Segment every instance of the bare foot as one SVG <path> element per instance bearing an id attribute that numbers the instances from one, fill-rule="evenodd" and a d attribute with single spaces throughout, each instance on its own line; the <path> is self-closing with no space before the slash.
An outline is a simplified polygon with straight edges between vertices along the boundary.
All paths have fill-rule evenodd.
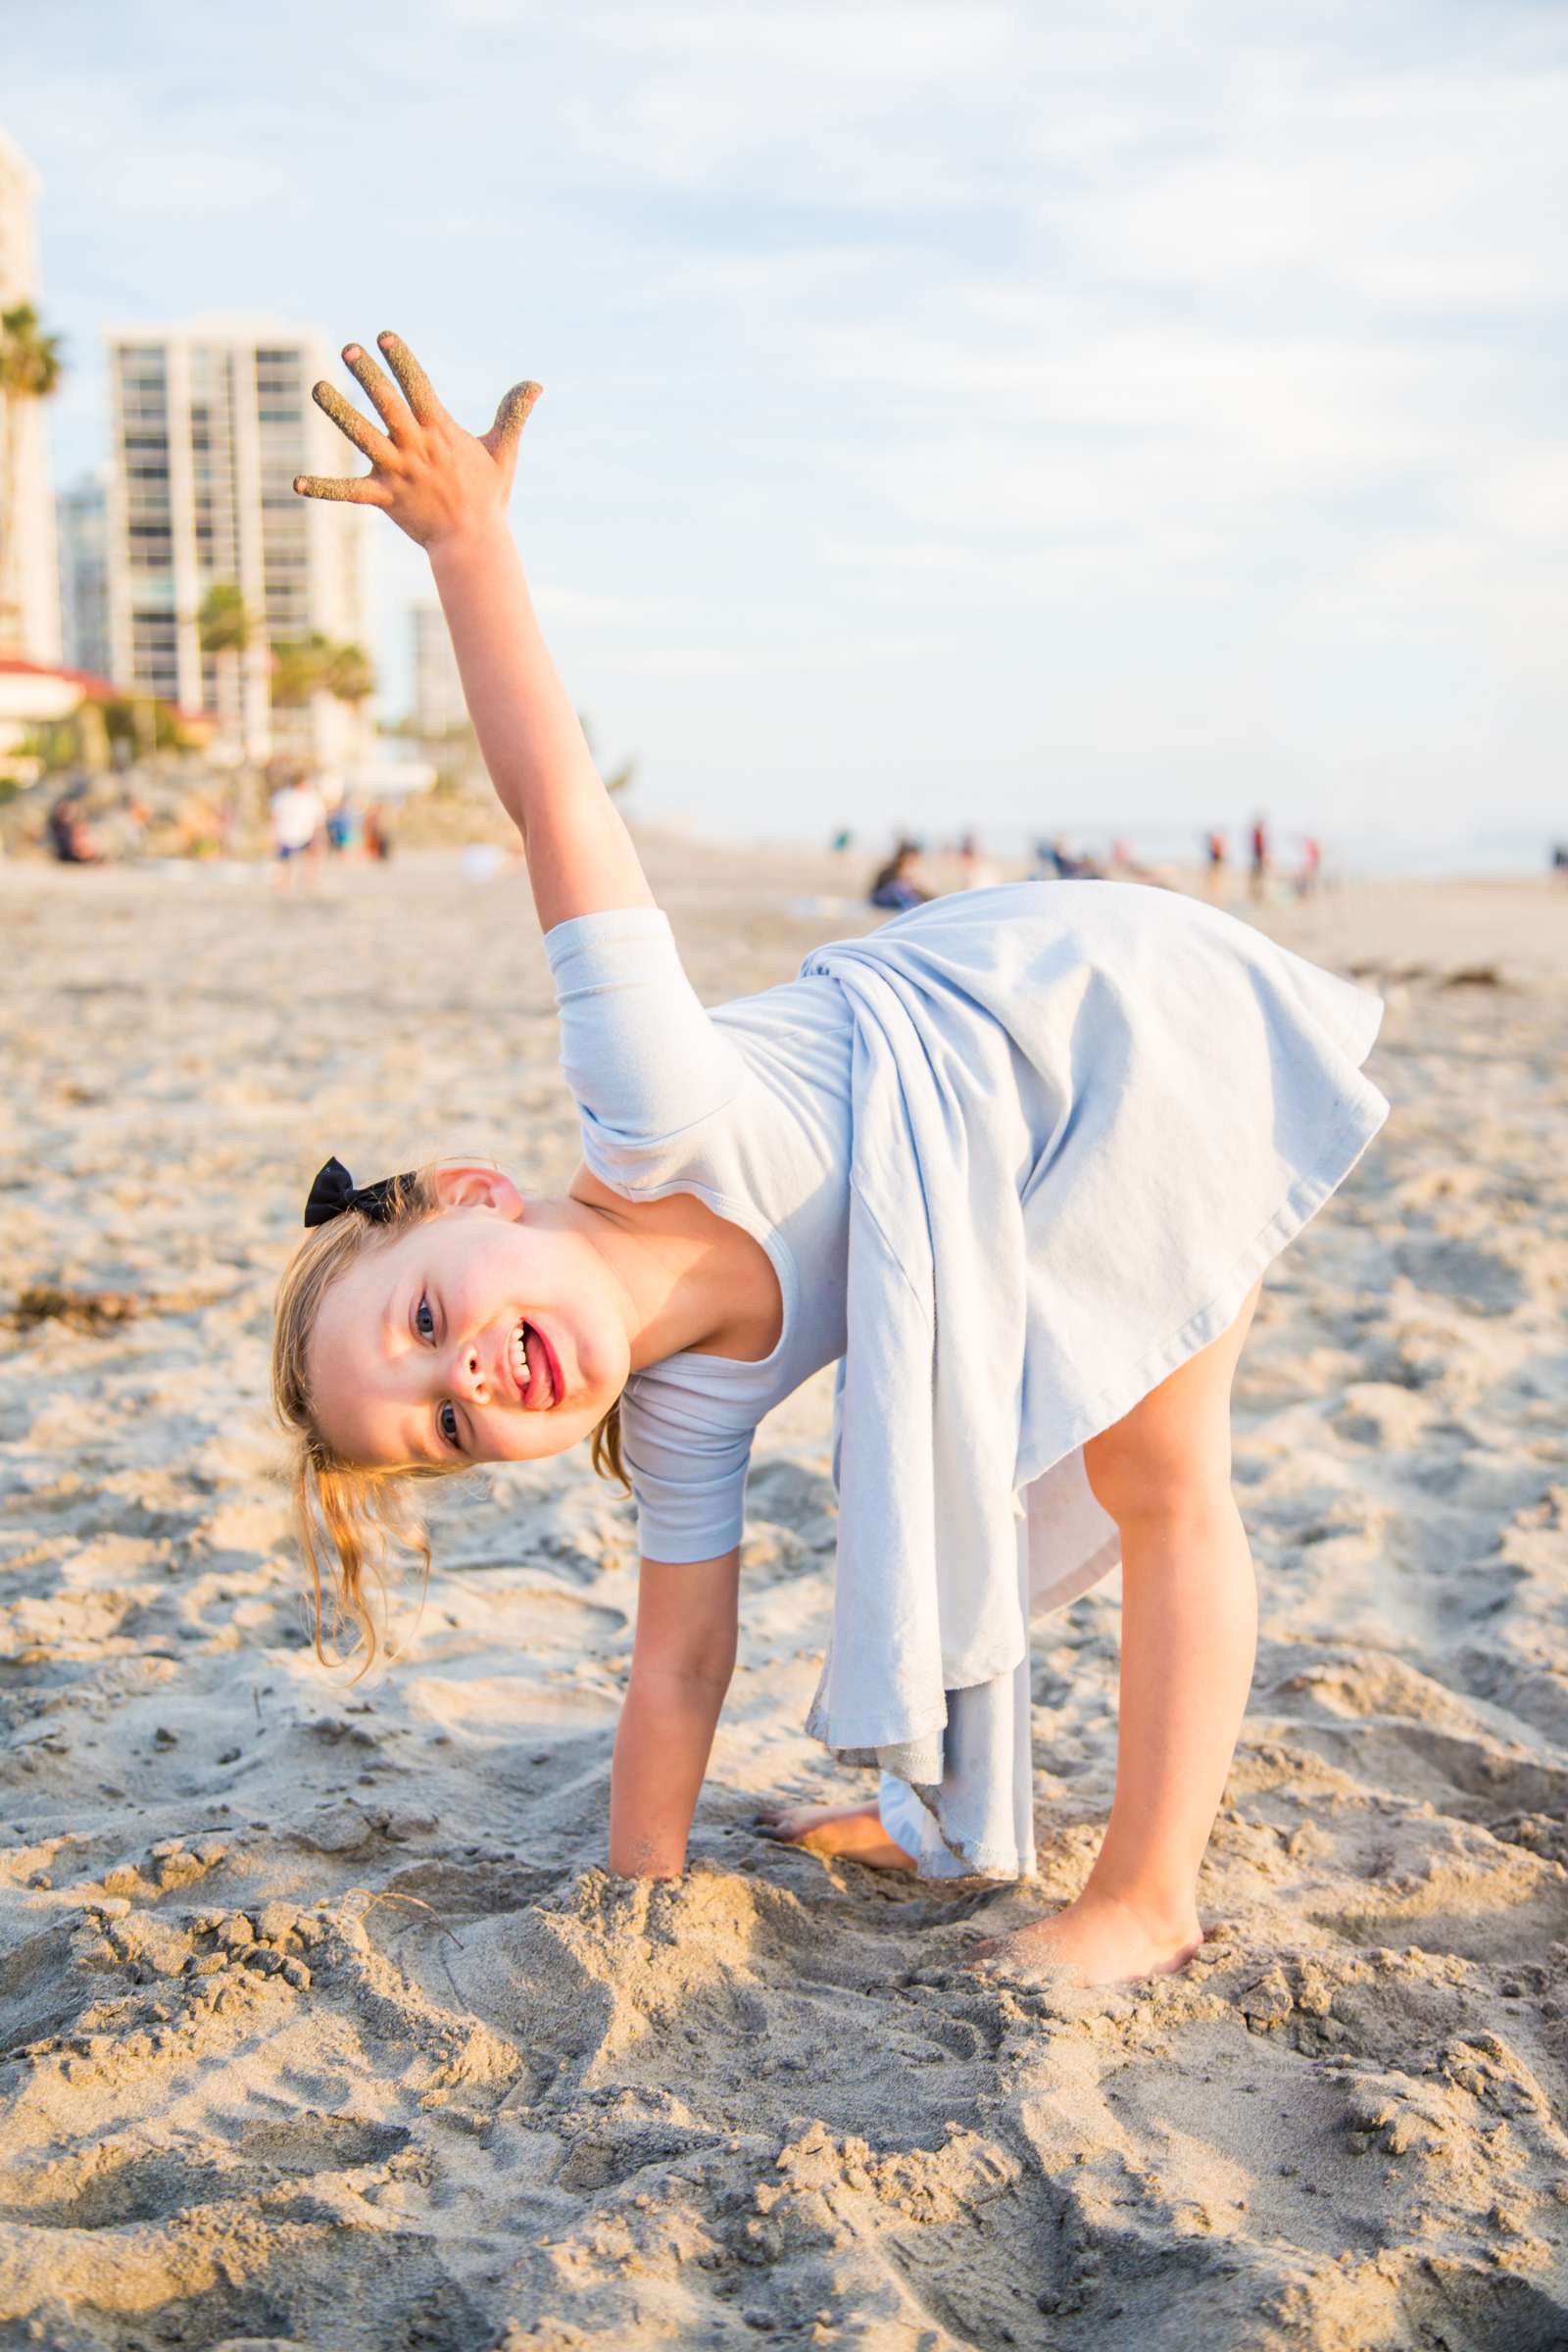
<path id="1" fill-rule="evenodd" d="M 1066 1973 L 1080 1985 L 1110 1985 L 1179 1971 L 1200 1947 L 1203 1938 L 1195 1914 L 1186 1921 L 1160 1921 L 1104 1898 L 1085 1895 L 1055 1914 L 981 1944 L 971 1956 L 980 1963 L 996 1962 L 1008 1973 Z"/>
<path id="2" fill-rule="evenodd" d="M 795 1844 L 814 1853 L 852 1858 L 874 1868 L 886 1870 L 913 1870 L 913 1857 L 886 1836 L 875 1804 L 858 1807 L 767 1806 L 760 1808 L 752 1825 L 760 1835 L 778 1842 Z"/>

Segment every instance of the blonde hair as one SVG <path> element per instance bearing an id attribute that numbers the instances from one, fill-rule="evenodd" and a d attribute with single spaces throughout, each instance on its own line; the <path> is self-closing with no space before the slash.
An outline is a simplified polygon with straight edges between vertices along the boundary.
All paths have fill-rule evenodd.
<path id="1" fill-rule="evenodd" d="M 364 1254 L 443 1212 L 433 1165 L 396 1182 L 384 1223 L 351 1210 L 309 1232 L 280 1279 L 271 1351 L 272 1396 L 277 1419 L 294 1444 L 290 1484 L 296 1531 L 313 1587 L 316 1653 L 325 1667 L 341 1664 L 363 1647 L 357 1681 L 387 1643 L 366 1595 L 366 1581 L 372 1578 L 384 1605 L 386 1562 L 394 1547 L 411 1552 L 422 1562 L 421 1603 L 431 1565 L 431 1544 L 409 1485 L 453 1476 L 463 1465 L 414 1464 L 393 1468 L 355 1464 L 336 1453 L 320 1433 L 307 1369 L 309 1348 L 326 1291 Z M 618 1397 L 590 1435 L 590 1456 L 595 1472 L 628 1487 L 622 1460 Z M 329 1586 L 333 1642 L 350 1628 L 355 1640 L 332 1656 L 323 1642 L 323 1566 Z"/>

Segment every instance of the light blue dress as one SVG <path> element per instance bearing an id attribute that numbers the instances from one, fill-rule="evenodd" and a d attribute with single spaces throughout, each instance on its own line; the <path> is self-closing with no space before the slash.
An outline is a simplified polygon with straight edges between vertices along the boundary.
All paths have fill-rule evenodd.
<path id="1" fill-rule="evenodd" d="M 623 1445 L 646 1556 L 676 1563 L 713 1557 L 742 1540 L 746 1467 L 758 1420 L 822 1364 L 839 1363 L 834 1460 L 841 1499 L 832 1641 L 808 1727 L 845 1760 L 881 1767 L 882 1821 L 926 1876 L 1016 1876 L 1033 1868 L 1028 1617 L 1076 1595 L 1117 1563 L 1116 1531 L 1087 1488 L 1082 1446 L 1232 1322 L 1255 1277 L 1345 1176 L 1388 1110 L 1360 1069 L 1378 1026 L 1378 1002 L 1195 900 L 1141 887 L 1067 881 L 956 894 L 808 958 L 801 979 L 707 1013 L 689 988 L 664 915 L 641 908 L 576 918 L 546 937 L 561 1008 L 563 1055 L 592 1171 L 628 1200 L 690 1192 L 759 1240 L 777 1272 L 784 1315 L 779 1345 L 757 1364 L 685 1351 L 632 1376 L 622 1399 Z"/>

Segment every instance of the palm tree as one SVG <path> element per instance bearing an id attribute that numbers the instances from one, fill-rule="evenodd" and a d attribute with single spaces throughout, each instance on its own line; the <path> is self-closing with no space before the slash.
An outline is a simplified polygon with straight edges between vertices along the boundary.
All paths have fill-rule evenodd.
<path id="1" fill-rule="evenodd" d="M 331 647 L 325 659 L 322 681 L 327 692 L 340 701 L 354 707 L 360 706 L 374 693 L 376 681 L 373 663 L 364 649 L 354 643 L 340 643 Z"/>
<path id="2" fill-rule="evenodd" d="M 198 638 L 203 654 L 214 658 L 220 682 L 226 680 L 230 691 L 219 694 L 220 712 L 226 723 L 231 721 L 236 739 L 243 742 L 245 732 L 238 660 L 252 643 L 253 620 L 238 584 L 218 581 L 207 590 L 197 613 Z"/>
<path id="3" fill-rule="evenodd" d="M 271 701 L 278 709 L 297 709 L 309 705 L 317 695 L 323 693 L 359 711 L 375 688 L 375 672 L 369 657 L 360 646 L 333 641 L 322 632 L 315 631 L 300 639 L 275 642 L 272 647 Z"/>
<path id="4" fill-rule="evenodd" d="M 274 640 L 271 646 L 270 700 L 277 708 L 296 709 L 308 705 L 315 694 L 323 690 L 326 672 L 333 650 L 330 641 L 318 630 L 297 640 Z"/>
<path id="5" fill-rule="evenodd" d="M 61 338 L 41 331 L 38 315 L 31 303 L 24 302 L 0 312 L 0 645 L 21 639 L 21 579 L 17 559 L 18 454 L 24 402 L 48 399 L 58 389 L 64 369 Z"/>

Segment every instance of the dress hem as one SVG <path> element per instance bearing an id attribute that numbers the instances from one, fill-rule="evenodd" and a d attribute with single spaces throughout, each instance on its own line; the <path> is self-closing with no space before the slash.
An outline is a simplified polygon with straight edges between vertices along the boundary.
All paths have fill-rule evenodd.
<path id="1" fill-rule="evenodd" d="M 1019 1479 L 1015 1494 L 1130 1412 L 1146 1396 L 1232 1325 L 1251 1285 L 1295 1239 L 1352 1170 L 1388 1117 L 1388 1102 L 1367 1080 L 1364 1093 L 1335 1128 L 1328 1146 L 1290 1187 L 1282 1202 L 1209 1293 L 1207 1300 L 1145 1356 L 1124 1379 L 1104 1387 L 1076 1417 L 1067 1442 Z M 829 1728 L 815 1702 L 805 1728 L 846 1765 L 890 1770 L 879 1751 L 905 1748 L 941 1735 L 949 1719 L 945 1694 L 940 1714 L 922 1711 L 919 1729 L 891 1730 L 884 1719 L 860 1718 Z M 987 1672 L 963 1673 L 945 1686 L 953 1690 L 976 1687 L 1015 1670 L 1030 1641 L 1029 1623 L 1080 1597 L 1113 1568 L 1120 1553 L 1107 1544 L 1085 1567 L 1094 1573 L 1073 1572 L 1030 1609 L 1018 1642 Z M 969 1848 L 952 1839 L 943 1822 L 940 1784 L 910 1782 L 948 1848 L 980 1877 L 1013 1879 L 1026 1875 L 1016 1854 L 1004 1861 L 998 1848 Z M 1360 1063 L 1370 1051 L 1381 1020 L 1381 1004 L 1363 1032 L 1344 1042 Z"/>

